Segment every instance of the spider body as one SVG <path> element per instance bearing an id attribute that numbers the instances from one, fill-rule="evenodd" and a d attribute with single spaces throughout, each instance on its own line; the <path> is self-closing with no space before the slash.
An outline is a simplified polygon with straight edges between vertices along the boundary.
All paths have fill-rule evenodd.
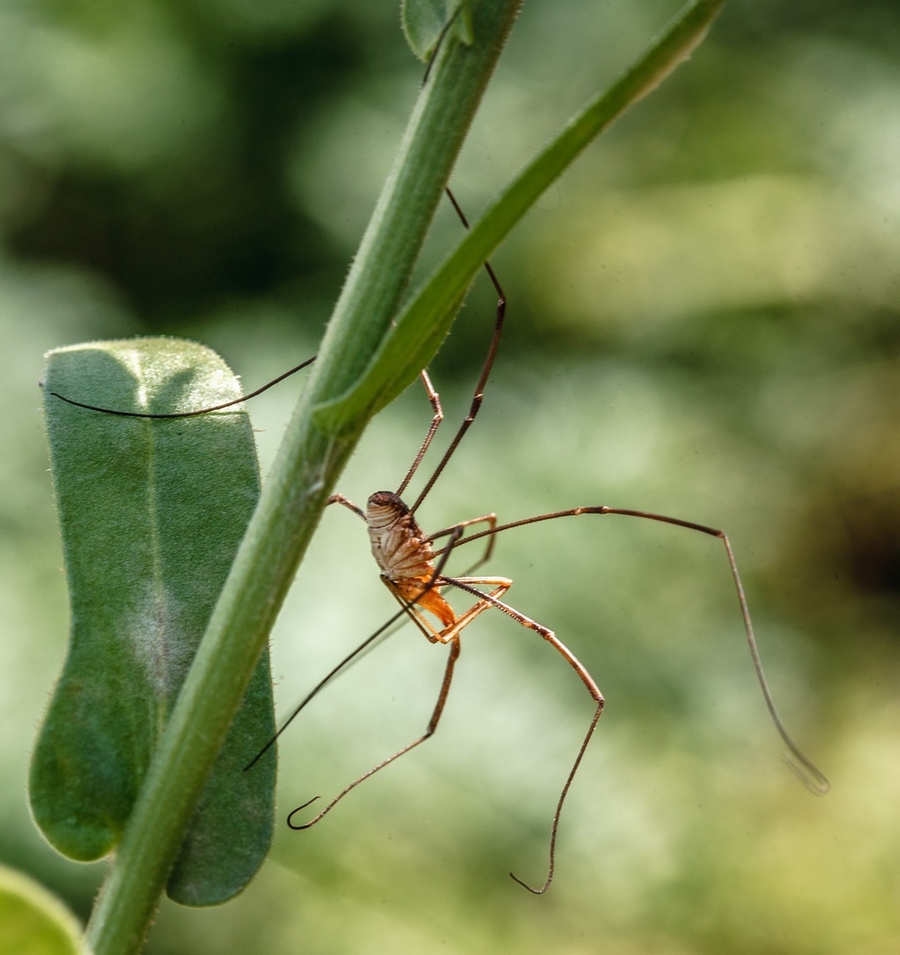
<path id="1" fill-rule="evenodd" d="M 379 490 L 369 497 L 364 517 L 368 531 L 372 553 L 380 570 L 382 580 L 402 604 L 414 605 L 433 614 L 447 630 L 457 623 L 456 614 L 441 594 L 434 563 L 434 554 L 430 540 L 423 533 L 410 509 L 396 492 Z M 447 642 L 440 635 L 425 631 L 431 642 Z"/>

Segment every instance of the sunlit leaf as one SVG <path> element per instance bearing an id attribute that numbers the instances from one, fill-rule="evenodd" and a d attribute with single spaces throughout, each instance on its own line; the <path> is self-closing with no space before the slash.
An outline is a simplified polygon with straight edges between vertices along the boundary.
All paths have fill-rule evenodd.
<path id="1" fill-rule="evenodd" d="M 30 775 L 33 814 L 50 842 L 62 853 L 79 861 L 100 858 L 116 847 L 150 761 L 258 497 L 258 468 L 247 414 L 232 409 L 189 419 L 155 420 L 114 416 L 69 405 L 54 393 L 117 410 L 162 412 L 189 410 L 240 396 L 239 384 L 218 356 L 199 345 L 167 339 L 144 339 L 77 346 L 49 353 L 44 384 L 45 408 L 71 604 L 71 634 L 67 659 L 37 744 Z M 261 660 L 208 785 L 167 889 L 172 897 L 187 904 L 212 904 L 241 890 L 264 858 L 271 838 L 275 756 L 245 774 L 242 769 L 272 733 L 273 711 L 268 659 Z"/>

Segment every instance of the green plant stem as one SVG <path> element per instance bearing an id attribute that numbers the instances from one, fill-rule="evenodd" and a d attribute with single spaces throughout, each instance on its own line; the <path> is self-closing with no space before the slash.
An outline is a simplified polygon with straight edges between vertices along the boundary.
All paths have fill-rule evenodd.
<path id="1" fill-rule="evenodd" d="M 139 950 L 156 908 L 166 878 L 222 742 L 338 473 L 358 440 L 366 421 L 361 418 L 339 435 L 326 433 L 312 425 L 311 409 L 343 392 L 363 369 L 386 330 L 402 296 L 451 167 L 517 11 L 519 0 L 483 0 L 474 5 L 475 41 L 471 47 L 449 42 L 442 50 L 414 110 L 395 163 L 340 298 L 312 376 L 295 412 L 278 458 L 151 766 L 87 928 L 87 940 L 96 955 L 125 955 Z"/>

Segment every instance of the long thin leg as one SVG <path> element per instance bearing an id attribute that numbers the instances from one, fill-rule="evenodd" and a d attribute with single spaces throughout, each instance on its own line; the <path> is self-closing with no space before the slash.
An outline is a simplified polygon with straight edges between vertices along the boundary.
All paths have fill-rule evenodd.
<path id="1" fill-rule="evenodd" d="M 326 805 L 319 813 L 306 823 L 296 825 L 291 821 L 295 815 L 308 807 L 313 800 L 307 802 L 293 810 L 287 817 L 287 825 L 294 830 L 308 829 L 319 821 L 337 805 L 346 795 L 360 784 L 431 737 L 437 728 L 447 700 L 455 666 L 460 650 L 460 642 L 458 636 L 450 640 L 450 649 L 438 698 L 425 732 L 418 738 L 375 766 L 352 782 Z"/>
<path id="2" fill-rule="evenodd" d="M 815 795 L 823 795 L 829 791 L 830 784 L 827 778 L 803 752 L 788 731 L 778 711 L 764 672 L 745 593 L 729 538 L 722 530 L 693 522 L 654 513 L 600 506 L 574 508 L 536 516 L 511 522 L 469 535 L 451 543 L 447 547 L 454 547 L 517 527 L 565 517 L 589 514 L 600 515 L 616 515 L 650 520 L 685 528 L 717 538 L 723 543 L 739 601 L 747 641 L 757 679 L 768 711 L 775 727 L 791 754 L 785 757 L 788 766 L 805 786 Z M 436 556 L 445 554 L 446 547 L 436 552 Z"/>
<path id="3" fill-rule="evenodd" d="M 439 632 L 416 607 L 395 593 L 403 608 L 401 612 L 408 613 L 414 619 L 431 642 L 450 644 L 450 651 L 439 695 L 426 730 L 421 736 L 372 768 L 352 782 L 336 796 L 314 817 L 305 824 L 296 825 L 291 821 L 294 815 L 309 806 L 313 799 L 292 810 L 286 822 L 290 828 L 297 830 L 307 829 L 322 819 L 339 801 L 360 784 L 431 737 L 436 730 L 445 706 L 451 683 L 455 664 L 460 652 L 459 634 L 480 614 L 491 607 L 505 610 L 523 620 L 527 619 L 496 599 L 508 590 L 513 582 L 507 578 L 498 577 L 482 578 L 447 578 L 436 576 L 434 583 L 451 583 L 475 596 L 479 599 L 450 626 Z M 489 594 L 484 594 L 469 584 L 479 584 L 496 588 Z M 568 659 L 575 660 L 567 650 Z M 348 661 L 342 661 L 337 670 Z M 323 683 L 331 678 L 330 674 Z"/>
<path id="4" fill-rule="evenodd" d="M 491 513 L 467 520 L 429 535 L 426 541 L 431 542 L 437 539 L 451 534 L 455 534 L 461 537 L 461 531 L 468 527 L 481 523 L 487 523 L 490 529 L 496 528 L 496 513 Z M 481 557 L 467 569 L 465 576 L 470 575 L 476 568 L 489 560 L 492 554 L 496 536 L 492 534 L 487 537 L 488 545 Z M 443 548 L 440 553 L 444 553 L 447 548 Z"/>
<path id="5" fill-rule="evenodd" d="M 441 473 L 477 414 L 483 398 L 483 391 L 495 359 L 503 324 L 506 302 L 505 295 L 490 264 L 486 260 L 484 267 L 498 296 L 494 330 L 486 359 L 474 395 L 469 412 L 422 491 L 409 510 L 414 513 L 426 496 Z M 423 442 L 395 493 L 402 496 L 418 469 L 443 419 L 443 414 L 438 393 L 434 387 L 426 369 L 419 373 L 433 410 L 433 417 Z M 447 187 L 445 192 L 464 227 L 469 230 L 469 222 L 451 190 Z"/>
<path id="6" fill-rule="evenodd" d="M 411 512 L 415 513 L 444 469 L 468 429 L 474 420 L 480 408 L 483 398 L 483 393 L 497 353 L 505 315 L 506 301 L 505 294 L 489 262 L 485 262 L 484 266 L 498 297 L 494 330 L 482 371 L 477 383 L 469 411 L 467 415 L 423 489 L 410 508 Z M 446 193 L 465 228 L 469 228 L 468 221 L 450 189 L 446 188 Z"/>
<path id="7" fill-rule="evenodd" d="M 494 578 L 457 578 L 441 577 L 439 582 L 448 584 L 480 597 L 527 629 L 535 631 L 557 651 L 575 671 L 596 703 L 595 711 L 561 791 L 551 823 L 548 868 L 546 879 L 540 887 L 530 885 L 510 871 L 510 877 L 534 894 L 543 894 L 549 887 L 553 879 L 555 868 L 555 855 L 558 827 L 564 803 L 581 762 L 589 744 L 604 707 L 604 697 L 587 669 L 552 630 L 538 623 L 497 598 L 494 594 L 485 594 L 475 589 L 478 584 L 493 584 Z"/>
<path id="8" fill-rule="evenodd" d="M 505 295 L 490 264 L 486 260 L 484 267 L 498 295 L 497 314 L 494 332 L 488 354 L 469 414 L 423 490 L 410 509 L 414 513 L 428 493 L 477 413 L 481 403 L 483 390 L 497 351 L 505 310 Z M 421 378 L 434 408 L 434 418 L 424 441 L 396 493 L 401 496 L 410 482 L 427 450 L 442 419 L 438 394 L 433 388 L 427 374 L 424 370 Z M 426 84 L 438 50 L 452 25 L 461 11 L 461 7 L 457 7 L 453 14 L 444 24 L 427 65 L 422 81 L 422 87 Z M 470 229 L 468 220 L 449 187 L 445 187 L 446 194 L 464 227 Z M 486 560 L 490 550 L 482 560 Z"/>
<path id="9" fill-rule="evenodd" d="M 317 356 L 313 356 L 285 372 L 253 391 L 235 399 L 201 409 L 186 412 L 166 413 L 148 413 L 124 411 L 97 406 L 72 399 L 54 391 L 48 392 L 53 396 L 71 405 L 94 411 L 117 416 L 126 417 L 156 419 L 169 419 L 193 417 L 228 408 L 251 399 L 255 397 L 314 362 Z"/>
<path id="10" fill-rule="evenodd" d="M 495 325 L 487 356 L 467 415 L 426 484 L 410 508 L 413 514 L 421 504 L 446 466 L 466 432 L 473 422 L 480 408 L 483 398 L 483 392 L 497 353 L 504 320 L 506 301 L 503 291 L 490 264 L 486 262 L 484 266 L 498 295 Z M 422 379 L 434 410 L 434 414 L 430 427 L 422 444 L 396 493 L 402 495 L 416 472 L 443 418 L 438 394 L 434 389 L 425 371 L 422 371 Z M 467 228 L 467 222 L 449 189 L 447 193 Z"/>
<path id="11" fill-rule="evenodd" d="M 338 503 L 350 510 L 364 521 L 366 520 L 365 514 L 362 509 L 342 494 L 336 493 L 328 498 L 327 505 Z"/>
<path id="12" fill-rule="evenodd" d="M 443 413 L 438 392 L 434 388 L 427 370 L 423 370 L 420 374 L 420 378 L 426 391 L 428 399 L 432 407 L 433 417 L 425 437 L 403 480 L 395 493 L 401 497 L 418 468 L 434 437 L 443 419 Z"/>
<path id="13" fill-rule="evenodd" d="M 404 602 L 403 608 L 392 616 L 364 641 L 348 654 L 323 677 L 294 709 L 264 746 L 244 768 L 244 772 L 250 770 L 275 743 L 291 723 L 314 697 L 353 661 L 366 651 L 371 648 L 376 641 L 383 636 L 400 620 L 409 613 L 409 606 Z"/>

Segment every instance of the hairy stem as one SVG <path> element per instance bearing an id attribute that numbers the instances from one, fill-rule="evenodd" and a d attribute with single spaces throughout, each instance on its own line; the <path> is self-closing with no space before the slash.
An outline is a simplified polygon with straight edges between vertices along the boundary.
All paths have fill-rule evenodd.
<path id="1" fill-rule="evenodd" d="M 269 479 L 154 759 L 88 926 L 87 940 L 96 955 L 125 955 L 139 950 L 154 914 L 164 884 L 219 749 L 336 478 L 361 434 L 367 420 L 360 418 L 336 435 L 312 424 L 312 408 L 341 394 L 358 376 L 385 333 L 402 296 L 453 163 L 517 11 L 519 0 L 481 0 L 473 5 L 475 38 L 471 47 L 456 41 L 446 43 L 416 104 L 395 162 L 337 305 L 312 376 L 296 410 Z"/>

